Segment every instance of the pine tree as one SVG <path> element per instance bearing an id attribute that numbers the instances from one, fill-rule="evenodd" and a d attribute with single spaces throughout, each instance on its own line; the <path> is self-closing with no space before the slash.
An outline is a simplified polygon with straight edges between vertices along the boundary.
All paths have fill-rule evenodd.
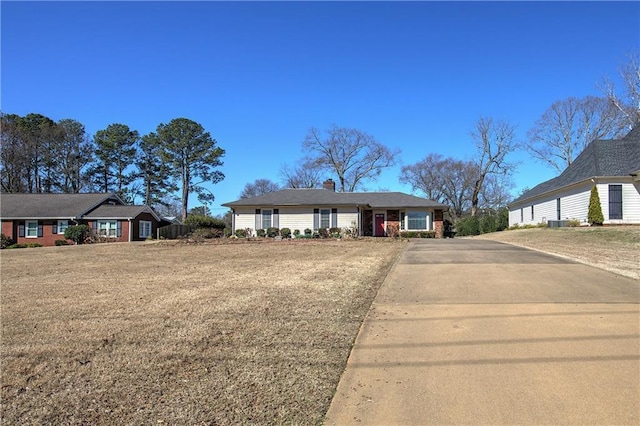
<path id="1" fill-rule="evenodd" d="M 602 211 L 600 200 L 597 188 L 598 187 L 594 185 L 591 191 L 589 204 L 588 215 L 588 222 L 592 225 L 602 225 L 604 221 L 604 217 Z"/>

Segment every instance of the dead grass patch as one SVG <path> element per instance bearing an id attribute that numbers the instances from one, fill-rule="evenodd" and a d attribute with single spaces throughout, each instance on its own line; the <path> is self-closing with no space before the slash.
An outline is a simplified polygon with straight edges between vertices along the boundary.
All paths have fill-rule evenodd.
<path id="1" fill-rule="evenodd" d="M 2 404 L 1 417 L 5 424 L 284 424 L 319 424 L 323 419 L 345 365 L 354 338 L 378 288 L 405 243 L 390 241 L 305 241 L 301 244 L 284 241 L 266 244 L 110 244 L 4 251 L 1 255 Z"/>
<path id="2" fill-rule="evenodd" d="M 504 242 L 555 254 L 573 259 L 583 263 L 636 279 L 640 279 L 640 226 L 613 226 L 611 227 L 564 228 L 542 228 L 513 230 L 481 235 L 474 238 L 481 238 Z"/>

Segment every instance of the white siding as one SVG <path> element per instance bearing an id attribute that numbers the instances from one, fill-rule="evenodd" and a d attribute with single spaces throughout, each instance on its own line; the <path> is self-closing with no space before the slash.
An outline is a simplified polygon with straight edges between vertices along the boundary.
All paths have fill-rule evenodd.
<path id="1" fill-rule="evenodd" d="M 293 232 L 298 229 L 302 234 L 306 228 L 313 229 L 314 225 L 313 212 L 315 208 L 331 208 L 333 207 L 279 207 L 279 228 L 288 228 Z M 235 209 L 234 217 L 235 219 L 235 230 L 248 228 L 255 232 L 255 207 L 247 208 L 239 207 Z M 337 227 L 341 228 L 357 226 L 358 220 L 358 213 L 357 209 L 354 205 L 353 207 L 337 207 Z M 269 206 L 269 209 L 278 208 Z"/>
<path id="2" fill-rule="evenodd" d="M 240 208 L 235 209 L 234 217 L 235 223 L 234 232 L 239 229 L 246 229 L 248 228 L 254 231 L 255 225 L 255 208 Z"/>
<path id="3" fill-rule="evenodd" d="M 302 234 L 306 228 L 313 229 L 313 208 L 297 207 L 284 207 L 279 209 L 279 224 L 280 228 L 289 228 L 293 234 L 294 230 L 299 230 Z"/>
<path id="4" fill-rule="evenodd" d="M 523 225 L 543 223 L 548 221 L 557 219 L 557 198 L 561 199 L 560 220 L 576 219 L 583 223 L 587 223 L 590 194 L 593 183 L 589 180 L 563 190 L 543 195 L 532 200 L 509 206 L 509 225 Z M 629 180 L 623 183 L 620 179 L 614 180 L 599 179 L 597 184 L 598 192 L 605 220 L 605 224 L 630 223 L 636 224 L 640 223 L 640 183 Z M 623 219 L 609 221 L 609 200 L 608 193 L 610 184 L 623 184 Z M 531 218 L 531 208 L 533 204 L 535 217 Z"/>

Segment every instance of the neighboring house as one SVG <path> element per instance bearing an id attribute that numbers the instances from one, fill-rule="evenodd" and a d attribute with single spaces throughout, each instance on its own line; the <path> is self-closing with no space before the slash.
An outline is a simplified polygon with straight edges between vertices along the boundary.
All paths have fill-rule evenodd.
<path id="1" fill-rule="evenodd" d="M 45 246 L 53 246 L 56 240 L 64 239 L 64 232 L 68 226 L 83 224 L 90 226 L 94 234 L 113 241 L 137 241 L 144 240 L 149 236 L 155 236 L 162 219 L 148 206 L 140 205 L 136 206 L 124 205 L 123 201 L 115 194 L 25 194 L 3 193 L 0 196 L 0 218 L 2 233 L 19 243 L 37 242 Z"/>
<path id="2" fill-rule="evenodd" d="M 232 209 L 233 232 L 239 229 L 250 229 L 253 234 L 258 229 L 266 229 L 270 227 L 285 228 L 302 232 L 306 229 L 317 230 L 323 228 L 353 228 L 362 236 L 384 236 L 392 229 L 403 231 L 435 231 L 437 237 L 442 237 L 443 213 L 449 207 L 434 201 L 398 192 L 335 192 L 335 184 L 331 179 L 323 183 L 323 189 L 287 189 L 269 193 L 259 196 L 222 204 Z"/>
<path id="3" fill-rule="evenodd" d="M 509 225 L 516 225 L 546 223 L 553 220 L 577 220 L 586 225 L 587 220 L 590 192 L 593 186 L 597 186 L 605 224 L 640 224 L 640 124 L 622 139 L 614 140 L 597 140 L 589 144 L 567 169 L 555 178 L 542 183 L 523 194 L 509 205 Z"/>

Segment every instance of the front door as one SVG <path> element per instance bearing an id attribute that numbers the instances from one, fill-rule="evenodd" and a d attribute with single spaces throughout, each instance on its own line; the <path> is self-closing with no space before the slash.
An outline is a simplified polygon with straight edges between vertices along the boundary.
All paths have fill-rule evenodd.
<path id="1" fill-rule="evenodd" d="M 374 236 L 383 236 L 385 235 L 384 222 L 384 214 L 375 214 L 375 227 Z"/>

